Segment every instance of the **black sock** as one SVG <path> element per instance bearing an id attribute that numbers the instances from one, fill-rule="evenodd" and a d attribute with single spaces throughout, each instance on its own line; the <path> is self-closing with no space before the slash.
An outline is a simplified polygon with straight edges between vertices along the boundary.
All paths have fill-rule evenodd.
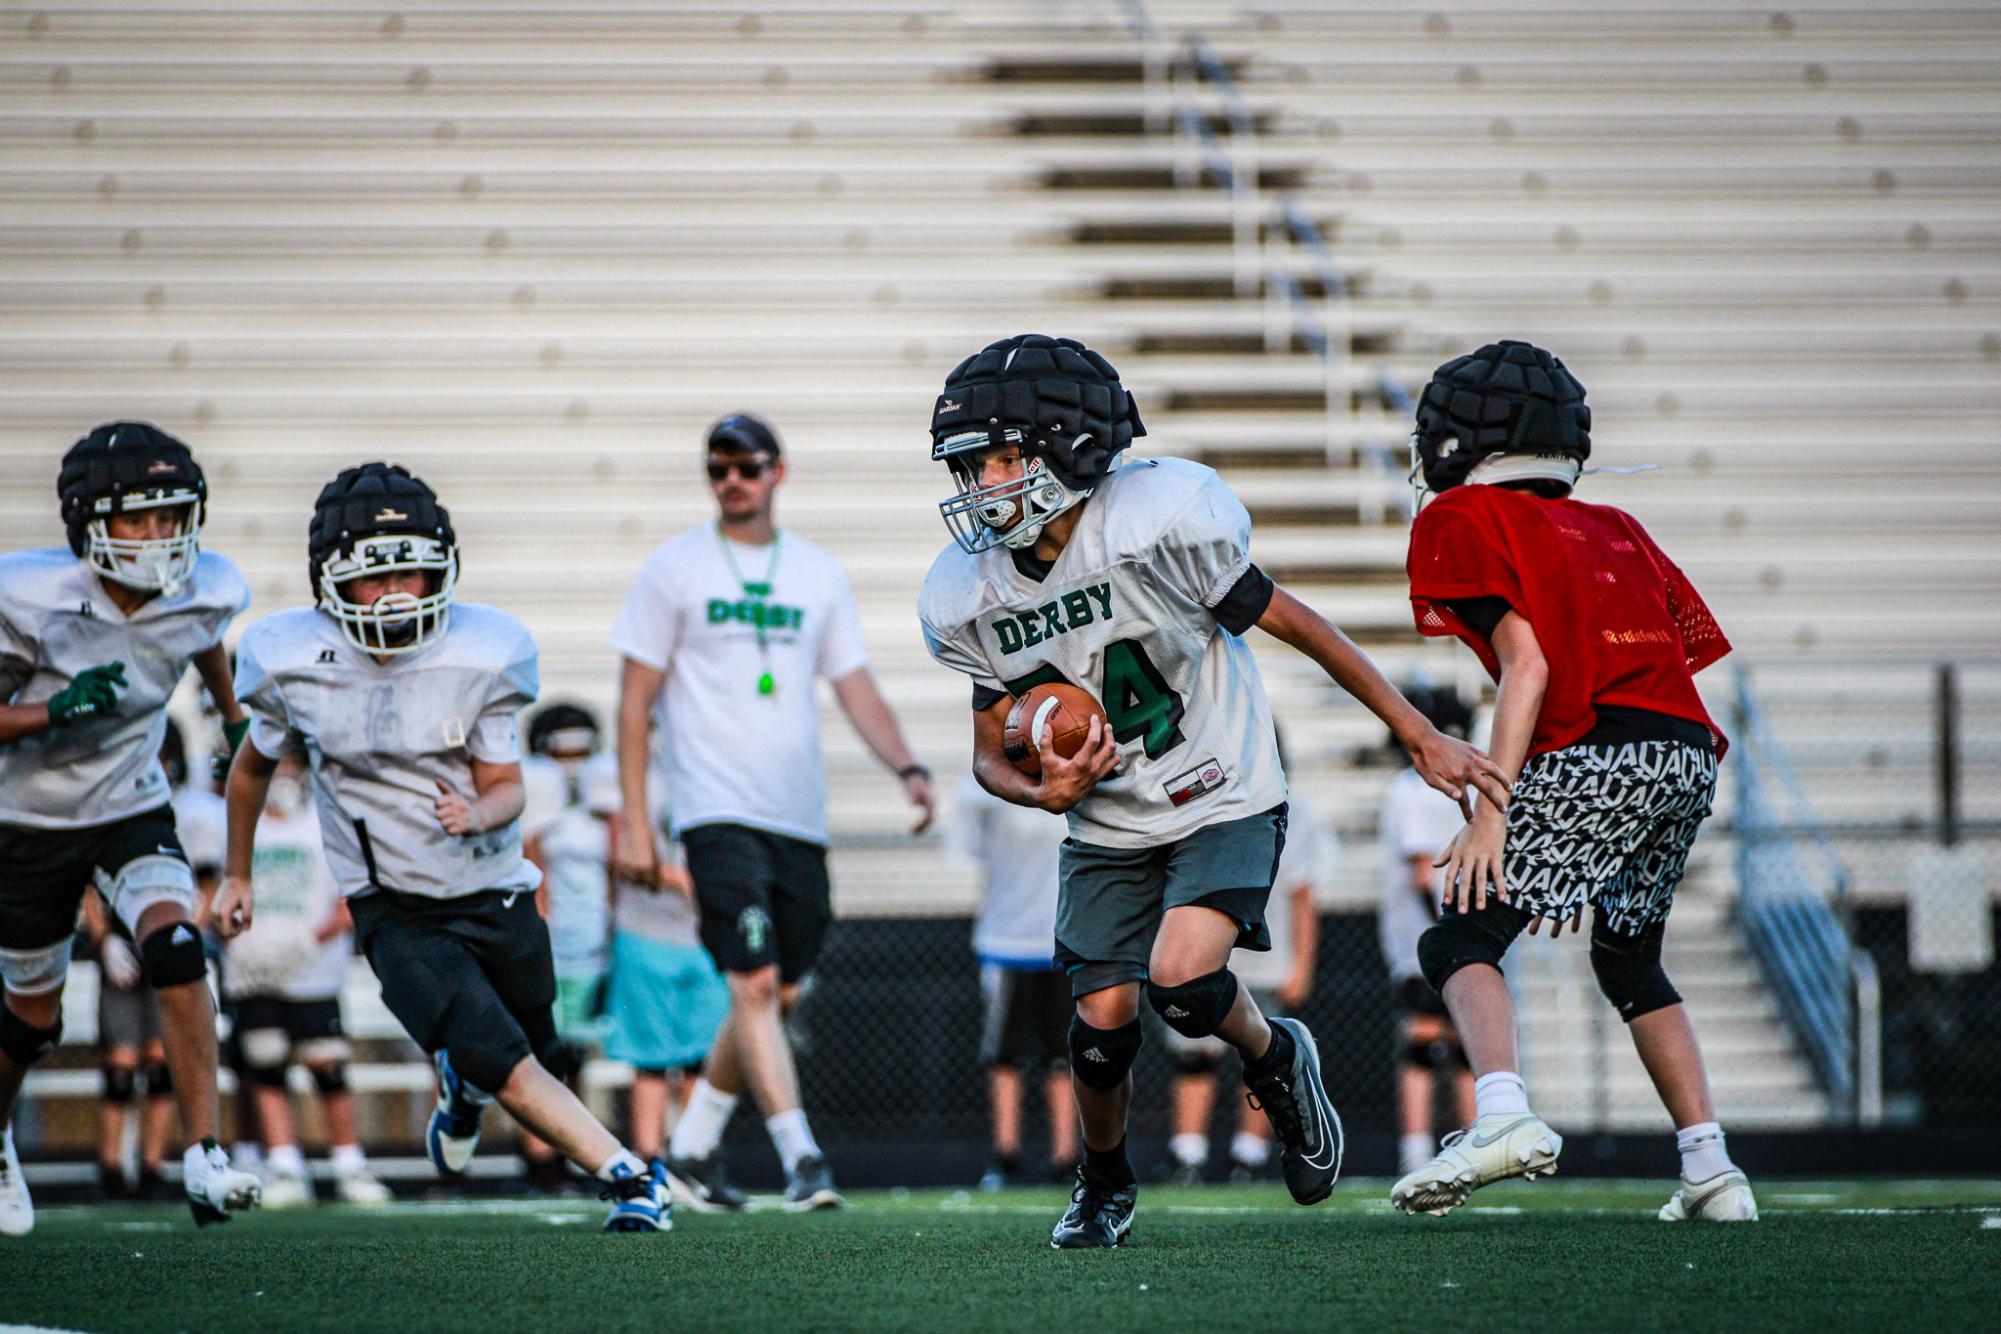
<path id="1" fill-rule="evenodd" d="M 1270 1027 L 1271 1041 L 1265 1053 L 1256 1059 L 1247 1059 L 1244 1063 L 1244 1077 L 1247 1084 L 1290 1068 L 1294 1058 L 1296 1044 L 1285 1028 L 1273 1023 Z"/>
<path id="2" fill-rule="evenodd" d="M 1136 1175 L 1127 1153 L 1127 1141 L 1123 1138 L 1116 1146 L 1108 1150 L 1098 1150 L 1085 1144 L 1083 1169 L 1097 1181 L 1117 1189 L 1136 1184 Z"/>
<path id="3" fill-rule="evenodd" d="M 994 1155 L 993 1163 L 1005 1176 L 1012 1177 L 1016 1175 L 1019 1163 L 1018 1153 L 998 1153 Z"/>

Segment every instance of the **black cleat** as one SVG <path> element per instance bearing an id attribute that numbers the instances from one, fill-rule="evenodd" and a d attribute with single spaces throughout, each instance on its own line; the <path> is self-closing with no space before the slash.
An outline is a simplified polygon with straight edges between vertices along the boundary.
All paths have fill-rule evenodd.
<path id="1" fill-rule="evenodd" d="M 704 1213 L 741 1211 L 747 1207 L 747 1198 L 729 1180 L 723 1164 L 716 1153 L 700 1159 L 678 1159 L 669 1157 L 662 1160 L 671 1192 L 676 1202 L 691 1210 Z"/>
<path id="2" fill-rule="evenodd" d="M 830 1170 L 824 1158 L 818 1155 L 809 1155 L 801 1159 L 788 1176 L 785 1198 L 785 1209 L 795 1212 L 841 1208 L 844 1202 L 834 1185 Z"/>
<path id="3" fill-rule="evenodd" d="M 1271 1020 L 1274 1030 L 1282 1030 L 1292 1039 L 1293 1051 L 1289 1066 L 1253 1078 L 1245 1071 L 1251 1105 L 1265 1111 L 1283 1148 L 1281 1173 L 1295 1201 L 1306 1206 L 1327 1199 L 1340 1172 L 1344 1143 L 1341 1123 L 1322 1082 L 1317 1046 L 1310 1032 L 1296 1019 L 1280 1018 Z"/>
<path id="4" fill-rule="evenodd" d="M 1115 1248 L 1129 1238 L 1139 1189 L 1136 1183 L 1114 1188 L 1100 1182 L 1079 1167 L 1069 1207 L 1051 1234 L 1050 1245 L 1058 1249 Z"/>

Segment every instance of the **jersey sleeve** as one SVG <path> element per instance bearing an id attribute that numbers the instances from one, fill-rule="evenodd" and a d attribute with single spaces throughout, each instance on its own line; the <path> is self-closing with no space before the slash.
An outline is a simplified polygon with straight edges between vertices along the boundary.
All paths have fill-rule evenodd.
<path id="1" fill-rule="evenodd" d="M 962 627 L 959 633 L 945 633 L 922 619 L 920 623 L 927 651 L 940 664 L 971 677 L 973 681 L 975 706 L 980 707 L 979 701 L 984 697 L 989 702 L 983 707 L 990 707 L 997 698 L 1006 694 L 997 673 L 984 657 L 969 627 Z"/>
<path id="2" fill-rule="evenodd" d="M 517 763 L 523 758 L 516 719 L 519 712 L 539 696 L 539 656 L 535 642 L 525 627 L 519 627 L 517 636 L 506 652 L 506 661 L 493 676 L 487 696 L 467 745 L 474 758 L 487 763 Z"/>
<path id="3" fill-rule="evenodd" d="M 1419 632 L 1430 637 L 1460 637 L 1485 658 L 1492 652 L 1488 636 L 1462 618 L 1451 604 L 1458 601 L 1497 598 L 1516 610 L 1526 606 L 1521 581 L 1495 518 L 1470 488 L 1465 500 L 1450 491 L 1423 510 L 1413 526 L 1407 561 L 1413 615 Z"/>
<path id="4" fill-rule="evenodd" d="M 38 655 L 37 643 L 18 626 L 15 616 L 4 603 L 0 601 L 0 702 L 9 701 L 33 674 Z"/>
<path id="5" fill-rule="evenodd" d="M 838 680 L 867 665 L 868 658 L 861 630 L 859 612 L 852 586 L 845 574 L 837 566 L 831 569 L 831 594 L 828 613 L 816 654 L 816 672 L 827 680 Z"/>
<path id="6" fill-rule="evenodd" d="M 645 565 L 631 587 L 616 616 L 609 645 L 624 657 L 658 671 L 666 671 L 676 648 L 679 626 L 676 606 L 672 593 L 672 580 L 664 552 L 657 552 Z"/>
<path id="7" fill-rule="evenodd" d="M 1184 510 L 1164 530 L 1156 542 L 1153 565 L 1158 574 L 1185 596 L 1212 611 L 1227 630 L 1239 634 L 1254 624 L 1268 606 L 1273 590 L 1272 581 L 1252 564 L 1249 554 L 1251 519 L 1244 505 L 1219 479 L 1206 480 Z"/>
<path id="8" fill-rule="evenodd" d="M 1685 574 L 1658 546 L 1640 524 L 1627 515 L 1622 515 L 1629 529 L 1652 560 L 1664 581 L 1667 607 L 1679 631 L 1687 670 L 1692 675 L 1715 663 L 1731 651 L 1731 646 L 1700 594 Z"/>
<path id="9" fill-rule="evenodd" d="M 234 689 L 240 704 L 250 716 L 251 725 L 247 740 L 265 758 L 275 760 L 297 752 L 302 748 L 302 737 L 294 727 L 279 678 L 268 670 L 263 659 L 265 636 L 253 631 L 242 638 L 235 656 Z"/>

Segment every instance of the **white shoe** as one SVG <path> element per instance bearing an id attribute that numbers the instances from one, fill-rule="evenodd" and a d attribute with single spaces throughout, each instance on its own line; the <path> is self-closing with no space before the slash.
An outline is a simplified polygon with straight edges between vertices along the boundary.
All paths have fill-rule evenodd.
<path id="1" fill-rule="evenodd" d="M 262 1184 L 255 1175 L 232 1168 L 226 1152 L 211 1138 L 191 1147 L 184 1154 L 183 1180 L 189 1204 L 197 1223 L 202 1226 L 228 1221 L 231 1214 L 256 1207 L 262 1199 Z"/>
<path id="2" fill-rule="evenodd" d="M 1473 1190 L 1518 1175 L 1529 1179 L 1554 1173 L 1563 1139 L 1532 1113 L 1518 1114 L 1492 1114 L 1479 1118 L 1468 1128 L 1445 1137 L 1438 1155 L 1422 1167 L 1398 1180 L 1391 1192 L 1391 1204 L 1407 1214 L 1421 1213 L 1440 1216 L 1463 1204 Z"/>
<path id="3" fill-rule="evenodd" d="M 264 1208 L 275 1210 L 305 1208 L 313 1206 L 317 1201 L 312 1185 L 302 1176 L 289 1172 L 276 1172 L 264 1179 L 261 1195 L 261 1203 Z"/>
<path id="4" fill-rule="evenodd" d="M 1692 1183 L 1684 1179 L 1671 1199 L 1658 1213 L 1662 1221 L 1756 1221 L 1759 1217 L 1755 1199 L 1747 1178 L 1741 1171 L 1731 1168 L 1704 1182 Z"/>
<path id="5" fill-rule="evenodd" d="M 20 1163 L 14 1145 L 10 1126 L 0 1132 L 0 1236 L 22 1236 L 30 1232 L 34 1225 L 34 1211 Z"/>
<path id="6" fill-rule="evenodd" d="M 392 1203 L 393 1194 L 387 1186 L 363 1169 L 358 1169 L 338 1176 L 336 1183 L 336 1196 L 342 1203 L 371 1207 Z"/>

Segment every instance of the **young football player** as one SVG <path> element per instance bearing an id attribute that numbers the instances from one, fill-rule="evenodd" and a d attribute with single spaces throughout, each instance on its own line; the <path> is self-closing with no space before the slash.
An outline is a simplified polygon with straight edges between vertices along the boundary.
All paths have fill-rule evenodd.
<path id="1" fill-rule="evenodd" d="M 934 804 L 930 771 L 915 759 L 869 668 L 853 591 L 831 554 L 775 524 L 775 497 L 788 472 L 775 431 L 755 415 L 735 414 L 715 423 L 705 440 L 706 470 L 718 518 L 664 542 L 650 555 L 617 615 L 610 642 L 623 659 L 618 729 L 621 812 L 616 869 L 630 886 L 661 884 L 656 828 L 646 792 L 656 702 L 670 823 L 685 852 L 701 917 L 701 940 L 728 981 L 732 1007 L 670 1144 L 669 1172 L 682 1201 L 703 1209 L 733 1197 L 713 1180 L 722 1133 L 744 1090 L 751 1091 L 787 1173 L 786 1204 L 795 1211 L 839 1207 L 840 1195 L 806 1117 L 785 1018 L 818 958 L 832 915 L 826 861 L 827 823 L 816 680 L 825 679 L 854 728 L 920 813 L 913 833 L 929 825 Z"/>
<path id="2" fill-rule="evenodd" d="M 93 884 L 136 944 L 141 975 L 157 997 L 165 1054 L 188 1143 L 183 1159 L 186 1196 L 199 1223 L 216 1222 L 258 1203 L 258 1181 L 233 1167 L 217 1143 L 216 1022 L 195 913 L 196 879 L 176 832 L 169 785 L 159 760 L 169 698 L 191 661 L 216 700 L 229 734 L 240 737 L 244 718 L 231 690 L 221 633 L 250 600 L 246 584 L 228 559 L 198 547 L 207 498 L 204 475 L 185 444 L 148 423 L 116 422 L 96 428 L 65 453 L 57 484 L 69 545 L 0 555 L 0 733 L 0 1109 L 0 1234 L 26 1233 L 34 1216 L 12 1143 L 10 1118 L 28 1067 L 52 1051 L 60 1039 L 62 994 L 80 899 Z"/>
<path id="3" fill-rule="evenodd" d="M 1459 1120 L 1469 1125 L 1474 1116 L 1474 1079 L 1442 999 L 1425 980 L 1419 964 L 1418 941 L 1438 916 L 1442 879 L 1437 862 L 1465 821 L 1452 802 L 1430 789 L 1412 769 L 1405 768 L 1386 786 L 1379 807 L 1377 828 L 1381 870 L 1378 928 L 1379 943 L 1401 1016 L 1396 1072 L 1399 1130 L 1399 1173 L 1410 1173 L 1431 1159 L 1439 1145 L 1433 1134 L 1434 1082 L 1441 1077 L 1448 1080 Z M 1407 696 L 1439 728 L 1451 735 L 1470 736 L 1472 712 L 1451 686 L 1409 689 Z"/>
<path id="4" fill-rule="evenodd" d="M 940 507 L 954 540 L 932 566 L 919 598 L 920 622 L 934 658 L 972 677 L 974 772 L 987 789 L 1007 800 L 1069 813 L 1071 836 L 1063 846 L 1056 939 L 1077 1008 L 1069 1038 L 1085 1148 L 1071 1205 L 1050 1238 L 1056 1247 L 1117 1246 L 1129 1232 L 1138 1189 L 1124 1140 L 1141 989 L 1167 1024 L 1191 1038 L 1219 1035 L 1244 1056 L 1246 1082 L 1284 1143 L 1283 1174 L 1296 1201 L 1325 1199 L 1340 1169 L 1341 1133 L 1310 1033 L 1294 1019 L 1269 1020 L 1226 966 L 1233 947 L 1270 948 L 1263 912 L 1285 837 L 1286 791 L 1265 693 L 1243 633 L 1256 624 L 1303 653 L 1394 728 L 1428 778 L 1458 797 L 1470 781 L 1504 797 L 1497 770 L 1473 747 L 1438 734 L 1344 636 L 1250 562 L 1248 512 L 1209 468 L 1178 459 L 1120 461 L 1143 425 L 1109 363 L 1073 340 L 1026 335 L 995 342 L 954 369 L 934 407 L 932 458 L 947 463 L 960 491 Z M 1043 737 L 1040 778 L 1027 777 L 1002 750 L 1010 698 L 1044 681 L 1069 681 L 1099 698 L 1106 713 L 1074 756 L 1063 759 Z"/>
<path id="5" fill-rule="evenodd" d="M 432 1163 L 447 1176 L 463 1172 L 476 1149 L 483 1107 L 492 1100 L 603 1182 L 612 1205 L 606 1231 L 653 1232 L 672 1226 L 665 1181 L 607 1132 L 540 1059 L 559 1044 L 552 1012 L 555 984 L 549 934 L 534 900 L 540 873 L 522 857 L 518 818 L 524 805 L 516 715 L 538 692 L 538 653 L 521 623 L 495 608 L 453 600 L 460 561 L 449 515 L 431 488 L 399 466 L 370 462 L 343 470 L 318 494 L 308 530 L 309 575 L 317 606 L 274 613 L 250 627 L 238 646 L 237 677 L 254 725 L 229 774 L 226 873 L 213 908 L 219 931 L 231 938 L 252 926 L 255 829 L 280 759 L 305 753 L 325 851 L 387 1006 L 436 1064 L 441 1092 L 425 1138 Z"/>
<path id="6" fill-rule="evenodd" d="M 1692 675 L 1726 655 L 1730 646 L 1691 583 L 1629 514 L 1571 498 L 1591 445 L 1583 388 L 1553 355 L 1522 342 L 1502 341 L 1441 365 L 1420 400 L 1412 445 L 1430 499 L 1413 524 L 1408 562 L 1415 622 L 1423 634 L 1462 638 L 1499 685 L 1490 747 L 1512 785 L 1511 801 L 1482 803 L 1447 851 L 1444 912 L 1418 945 L 1424 976 L 1443 996 L 1476 1074 L 1476 1119 L 1431 1161 L 1395 1183 L 1391 1201 L 1406 1213 L 1444 1214 L 1491 1181 L 1553 1172 L 1563 1141 L 1530 1110 L 1518 1063 L 1514 1005 L 1500 970 L 1502 956 L 1523 928 L 1577 926 L 1587 905 L 1593 911 L 1589 957 L 1601 989 L 1620 1015 L 1677 1129 L 1682 1181 L 1662 1219 L 1755 1220 L 1751 1187 L 1727 1156 L 1692 1023 L 1660 963 L 1664 926 L 1698 826 L 1710 811 L 1724 739 L 1699 699 Z"/>

